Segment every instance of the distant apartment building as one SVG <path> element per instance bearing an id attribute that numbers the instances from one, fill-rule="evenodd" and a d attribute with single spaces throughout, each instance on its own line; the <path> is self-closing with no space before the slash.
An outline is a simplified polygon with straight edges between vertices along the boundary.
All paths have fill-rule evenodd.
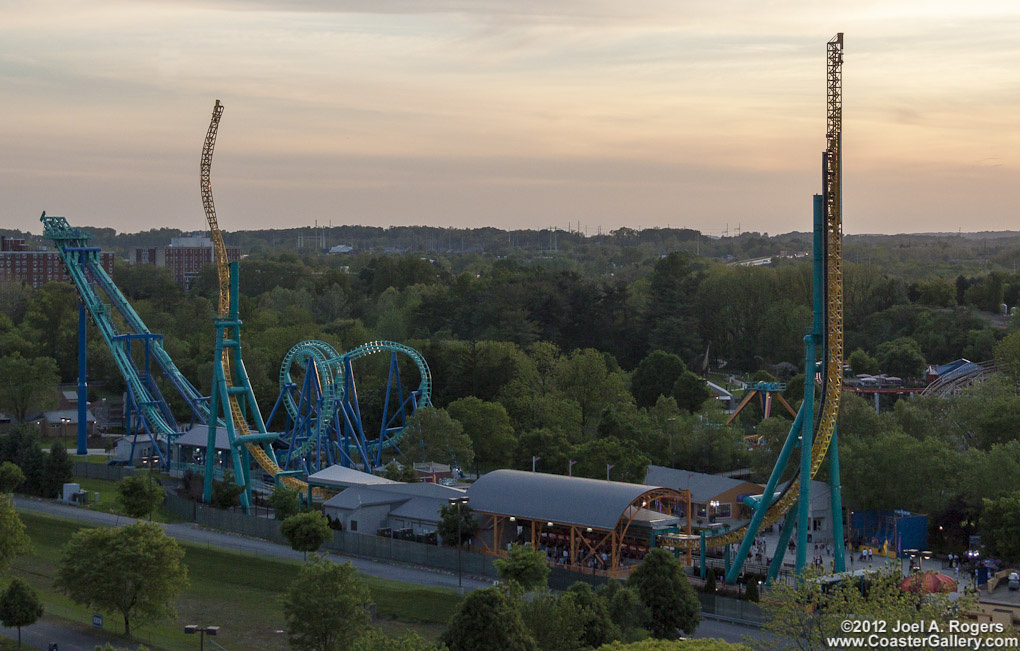
<path id="1" fill-rule="evenodd" d="M 188 291 L 191 283 L 205 265 L 214 263 L 213 241 L 209 237 L 200 232 L 183 237 L 172 238 L 169 246 L 132 249 L 129 260 L 136 264 L 146 264 L 168 268 L 175 282 Z M 239 247 L 227 247 L 227 258 L 230 263 L 236 261 L 241 257 Z"/>
<path id="2" fill-rule="evenodd" d="M 70 280 L 63 262 L 57 252 L 52 250 L 30 250 L 23 239 L 0 236 L 0 281 L 23 282 L 37 289 L 51 281 L 66 281 Z M 112 275 L 114 257 L 113 253 L 100 253 L 101 266 Z"/>

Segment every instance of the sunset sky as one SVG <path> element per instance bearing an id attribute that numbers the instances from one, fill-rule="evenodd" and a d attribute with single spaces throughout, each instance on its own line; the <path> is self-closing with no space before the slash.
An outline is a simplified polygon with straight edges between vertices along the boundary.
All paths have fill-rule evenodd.
<path id="1" fill-rule="evenodd" d="M 40 231 L 39 212 L 66 215 L 71 222 L 134 231 L 163 226 L 204 229 L 197 173 L 202 142 L 215 98 L 226 105 L 212 173 L 220 224 L 226 230 L 320 224 L 561 227 L 579 222 L 591 232 L 626 227 L 685 226 L 708 232 L 810 230 L 811 195 L 819 190 L 825 123 L 825 42 L 838 31 L 845 31 L 844 100 L 844 220 L 846 233 L 1020 230 L 1020 2 L 998 1 L 893 0 L 696 2 L 689 0 L 351 0 L 89 1 L 0 0 L 0 227 Z"/>

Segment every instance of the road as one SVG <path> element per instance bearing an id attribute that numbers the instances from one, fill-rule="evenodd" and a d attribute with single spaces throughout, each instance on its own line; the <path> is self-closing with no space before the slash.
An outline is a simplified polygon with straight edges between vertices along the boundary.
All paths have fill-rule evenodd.
<path id="1" fill-rule="evenodd" d="M 275 558 L 302 560 L 303 554 L 281 544 L 203 528 L 193 523 L 173 523 L 165 525 L 165 532 L 173 538 L 191 543 L 230 549 Z M 457 588 L 459 579 L 456 575 L 417 567 L 393 564 L 337 554 L 327 554 L 328 558 L 338 563 L 349 562 L 359 571 L 365 575 L 417 585 L 432 587 Z M 17 509 L 38 512 L 99 525 L 116 526 L 135 523 L 133 519 L 118 515 L 88 510 L 78 507 L 17 496 L 14 500 Z M 491 586 L 491 581 L 479 580 L 467 576 L 463 578 L 464 589 L 468 591 Z"/>
<path id="2" fill-rule="evenodd" d="M 190 543 L 240 551 L 273 558 L 301 560 L 302 554 L 280 544 L 207 529 L 191 523 L 174 523 L 165 525 L 166 533 L 176 539 Z M 60 651 L 92 651 L 95 645 L 109 641 L 100 634 L 63 624 L 61 620 L 45 617 L 40 622 L 22 629 L 23 643 L 30 648 L 48 649 L 50 643 L 58 643 Z M 366 575 L 422 586 L 456 588 L 458 580 L 456 575 L 419 568 L 392 564 L 329 553 L 328 558 L 336 562 L 351 562 L 354 567 Z M 15 496 L 14 501 L 17 509 L 56 516 L 96 525 L 117 526 L 135 523 L 135 519 L 37 499 Z M 716 638 L 731 642 L 740 642 L 746 636 L 757 637 L 761 634 L 757 628 L 713 619 L 705 617 L 692 638 Z M 492 582 L 463 577 L 464 590 L 470 591 L 490 586 Z M 0 629 L 0 634 L 13 639 L 17 637 L 16 629 Z M 117 643 L 123 645 L 118 637 Z"/>

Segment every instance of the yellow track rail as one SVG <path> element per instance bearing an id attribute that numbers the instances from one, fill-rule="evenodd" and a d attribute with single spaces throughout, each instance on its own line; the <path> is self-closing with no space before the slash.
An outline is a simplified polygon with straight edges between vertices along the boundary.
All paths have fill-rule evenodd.
<path id="1" fill-rule="evenodd" d="M 839 33 L 827 43 L 827 117 L 825 187 L 824 197 L 826 262 L 825 277 L 825 351 L 824 389 L 812 446 L 811 478 L 816 475 L 823 462 L 834 434 L 841 395 L 844 340 L 843 304 L 841 181 L 841 123 L 842 89 L 843 35 Z M 797 476 L 787 487 L 778 500 L 767 509 L 761 527 L 767 527 L 782 518 L 798 500 L 801 477 Z M 686 550 L 699 548 L 700 537 L 670 535 L 660 537 L 658 545 Z M 746 525 L 724 534 L 708 538 L 708 546 L 721 546 L 742 541 L 747 531 Z"/>
<path id="2" fill-rule="evenodd" d="M 224 106 L 216 100 L 203 148 L 200 169 L 200 179 L 202 202 L 214 247 L 214 258 L 217 269 L 219 288 L 218 312 L 219 318 L 228 318 L 230 310 L 229 281 L 229 269 L 226 250 L 216 215 L 211 183 L 211 166 L 218 129 Z M 248 443 L 247 448 L 250 454 L 262 469 L 274 476 L 282 471 L 264 449 L 253 443 Z M 242 436 L 250 434 L 250 430 L 236 395 L 229 395 L 228 399 L 235 430 Z M 233 381 L 229 351 L 224 349 L 221 362 L 227 385 L 232 387 Z M 281 481 L 288 487 L 302 492 L 308 488 L 307 483 L 287 475 Z M 210 418 L 217 418 L 216 414 L 210 414 Z"/>

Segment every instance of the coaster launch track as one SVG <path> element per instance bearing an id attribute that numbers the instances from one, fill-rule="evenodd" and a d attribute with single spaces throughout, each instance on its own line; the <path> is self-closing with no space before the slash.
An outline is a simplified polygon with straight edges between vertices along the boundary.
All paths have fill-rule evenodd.
<path id="1" fill-rule="evenodd" d="M 164 436 L 169 439 L 179 434 L 177 423 L 151 372 L 148 360 L 154 361 L 165 377 L 182 397 L 198 422 L 207 423 L 209 411 L 208 401 L 181 373 L 163 347 L 162 336 L 151 333 L 100 263 L 99 248 L 89 246 L 89 235 L 69 226 L 65 217 L 48 216 L 43 212 L 41 218 L 44 236 L 52 239 L 63 262 L 78 291 L 81 300 L 99 331 L 127 385 L 130 401 L 141 417 L 142 424 L 150 437 Z M 141 369 L 132 355 L 131 341 L 141 341 L 147 355 Z M 121 315 L 126 326 L 123 332 L 115 321 L 111 306 Z"/>
<path id="2" fill-rule="evenodd" d="M 660 536 L 657 545 L 686 550 L 698 549 L 703 556 L 705 547 L 717 547 L 742 542 L 734 564 L 730 566 L 726 578 L 728 582 L 734 581 L 759 530 L 786 517 L 784 533 L 787 537 L 800 510 L 800 529 L 805 529 L 806 503 L 796 510 L 791 509 L 807 495 L 800 483 L 811 479 L 820 469 L 835 435 L 842 380 L 843 348 L 843 285 L 842 262 L 841 148 L 843 36 L 840 32 L 827 43 L 827 103 L 826 148 L 823 158 L 823 194 L 815 200 L 815 232 L 814 321 L 811 333 L 805 338 L 807 357 L 804 401 L 762 496 L 747 501 L 754 511 L 753 519 L 746 525 L 722 534 L 701 537 L 674 535 Z M 780 493 L 777 488 L 793 448 L 802 445 L 801 441 L 811 441 L 810 454 L 804 455 L 792 478 Z M 821 375 L 821 394 L 816 417 L 812 418 L 816 372 Z M 820 344 L 823 369 L 815 369 L 816 347 Z M 798 547 L 797 570 L 801 568 L 805 544 Z M 833 491 L 833 512 L 839 507 L 837 482 Z M 842 570 L 842 546 L 838 544 L 837 570 Z M 833 449 L 832 462 L 838 480 L 838 460 Z M 786 543 L 776 550 L 776 557 L 781 562 Z"/>

